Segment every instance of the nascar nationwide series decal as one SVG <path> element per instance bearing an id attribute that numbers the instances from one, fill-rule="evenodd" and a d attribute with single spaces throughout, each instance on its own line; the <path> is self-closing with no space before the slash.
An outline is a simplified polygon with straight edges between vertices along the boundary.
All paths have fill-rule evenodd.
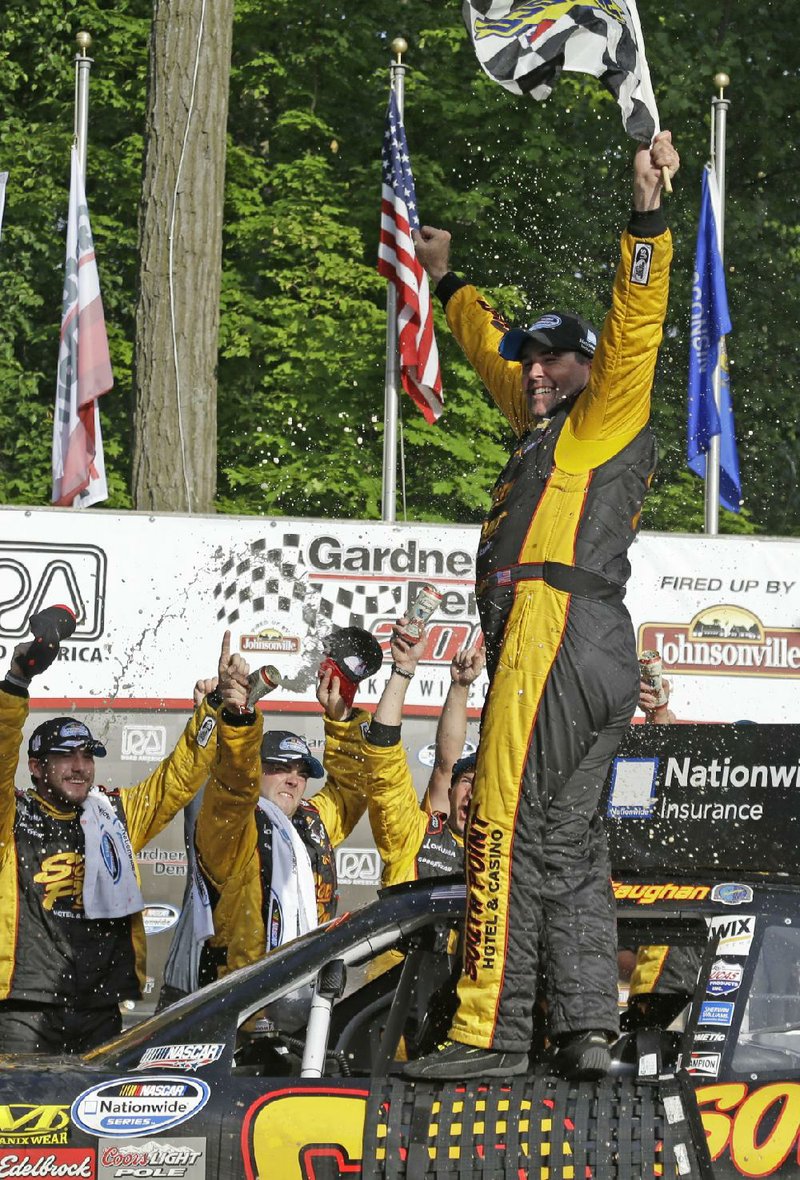
<path id="1" fill-rule="evenodd" d="M 88 1134 L 98 1136 L 143 1136 L 166 1131 L 190 1118 L 204 1107 L 210 1095 L 209 1086 L 201 1080 L 192 1078 L 172 1078 L 162 1075 L 141 1077 L 137 1076 L 103 1082 L 80 1095 L 72 1104 L 71 1115 L 74 1122 Z"/>
<path id="2" fill-rule="evenodd" d="M 0 1144 L 66 1144 L 68 1140 L 69 1118 L 67 1105 L 46 1105 L 15 1103 L 0 1106 Z"/>
<path id="3" fill-rule="evenodd" d="M 88 1148 L 56 1147 L 4 1148 L 0 1149 L 0 1180 L 27 1178 L 31 1180 L 67 1180 L 96 1180 L 95 1152 Z"/>

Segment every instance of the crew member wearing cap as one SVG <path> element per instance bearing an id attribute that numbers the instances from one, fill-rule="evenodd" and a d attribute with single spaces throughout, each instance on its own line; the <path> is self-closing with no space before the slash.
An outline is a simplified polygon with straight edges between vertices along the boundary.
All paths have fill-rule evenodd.
<path id="1" fill-rule="evenodd" d="M 149 777 L 134 787 L 111 791 L 95 785 L 95 759 L 106 755 L 106 749 L 81 721 L 68 717 L 54 717 L 35 727 L 27 748 L 33 790 L 15 791 L 14 780 L 28 707 L 29 678 L 25 673 L 25 656 L 31 644 L 16 647 L 10 671 L 0 686 L 0 1046 L 8 1052 L 81 1052 L 112 1037 L 121 1030 L 120 1000 L 140 999 L 146 976 L 145 937 L 141 912 L 144 907 L 134 854 L 158 834 L 206 780 L 216 749 L 217 708 L 208 700 L 194 713 L 173 751 Z M 224 641 L 219 670 L 222 675 L 226 652 Z"/>
<path id="2" fill-rule="evenodd" d="M 657 457 L 650 423 L 650 393 L 667 302 L 671 241 L 661 208 L 662 165 L 674 174 L 680 162 L 667 131 L 634 155 L 634 210 L 624 236 L 611 310 L 599 335 L 583 318 L 558 311 L 540 317 L 529 329 L 512 331 L 474 289 L 449 272 L 449 233 L 427 227 L 414 237 L 418 257 L 436 284 L 454 334 L 519 439 L 495 487 L 478 549 L 477 590 L 490 679 L 467 835 L 468 897 L 464 963 L 450 1043 L 407 1067 L 409 1075 L 424 1078 L 504 1077 L 527 1070 L 540 940 L 556 1069 L 572 1077 L 600 1077 L 610 1065 L 607 1040 L 618 1031 L 615 923 L 604 838 L 595 810 L 607 767 L 636 706 L 638 673 L 633 629 L 621 600 L 629 571 L 628 554 Z"/>
<path id="3" fill-rule="evenodd" d="M 325 786 L 308 801 L 303 798 L 309 779 L 322 779 L 325 771 L 301 736 L 281 729 L 264 732 L 261 712 L 252 713 L 252 724 L 241 730 L 241 747 L 232 761 L 221 743 L 220 757 L 205 791 L 194 834 L 199 863 L 210 897 L 214 925 L 201 959 L 201 983 L 251 962 L 335 915 L 338 900 L 334 848 L 349 835 L 366 809 L 366 798 L 360 784 L 362 725 L 369 721 L 369 714 L 349 708 L 340 691 L 343 676 L 330 661 L 321 673 L 316 696 L 325 711 L 325 766 L 328 776 Z M 241 686 L 241 708 L 246 706 L 247 663 L 242 656 L 234 656 Z"/>

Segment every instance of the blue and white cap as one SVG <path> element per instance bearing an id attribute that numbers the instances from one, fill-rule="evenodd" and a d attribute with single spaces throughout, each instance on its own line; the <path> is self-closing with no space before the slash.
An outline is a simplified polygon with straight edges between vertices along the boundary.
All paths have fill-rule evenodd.
<path id="1" fill-rule="evenodd" d="M 95 739 L 85 724 L 73 718 L 67 717 L 56 717 L 48 720 L 36 727 L 28 743 L 28 756 L 39 760 L 52 753 L 68 753 L 79 749 L 98 757 L 105 757 L 107 753 L 106 747 L 99 741 Z"/>
<path id="2" fill-rule="evenodd" d="M 556 351 L 577 352 L 589 358 L 594 356 L 598 339 L 598 332 L 591 323 L 574 314 L 554 311 L 541 316 L 526 329 L 518 328 L 509 330 L 501 339 L 498 345 L 498 351 L 503 358 L 509 361 L 519 361 L 524 343 L 530 340 Z"/>
<path id="3" fill-rule="evenodd" d="M 287 763 L 302 760 L 308 769 L 309 778 L 324 778 L 324 770 L 322 765 L 311 753 L 307 743 L 304 738 L 288 731 L 273 730 L 265 732 L 261 745 L 261 762 L 267 761 L 281 763 Z"/>

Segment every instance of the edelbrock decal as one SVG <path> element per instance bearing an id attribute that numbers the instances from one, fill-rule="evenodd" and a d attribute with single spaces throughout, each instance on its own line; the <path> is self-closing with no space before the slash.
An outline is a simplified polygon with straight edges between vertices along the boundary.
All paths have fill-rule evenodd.
<path id="1" fill-rule="evenodd" d="M 198 1079 L 180 1078 L 170 1079 L 158 1075 L 145 1077 L 137 1076 L 103 1082 L 78 1096 L 72 1104 L 71 1115 L 73 1122 L 89 1135 L 137 1137 L 165 1131 L 189 1119 L 204 1107 L 210 1095 L 209 1085 Z"/>

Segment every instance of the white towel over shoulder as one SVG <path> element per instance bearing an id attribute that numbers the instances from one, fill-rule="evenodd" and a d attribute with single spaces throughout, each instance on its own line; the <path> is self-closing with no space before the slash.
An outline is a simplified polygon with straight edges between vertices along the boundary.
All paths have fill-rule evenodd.
<path id="1" fill-rule="evenodd" d="M 83 805 L 81 815 L 85 846 L 85 874 L 83 890 L 83 907 L 87 918 L 120 918 L 142 911 L 144 904 L 128 832 L 108 799 L 98 788 L 93 787 Z"/>

